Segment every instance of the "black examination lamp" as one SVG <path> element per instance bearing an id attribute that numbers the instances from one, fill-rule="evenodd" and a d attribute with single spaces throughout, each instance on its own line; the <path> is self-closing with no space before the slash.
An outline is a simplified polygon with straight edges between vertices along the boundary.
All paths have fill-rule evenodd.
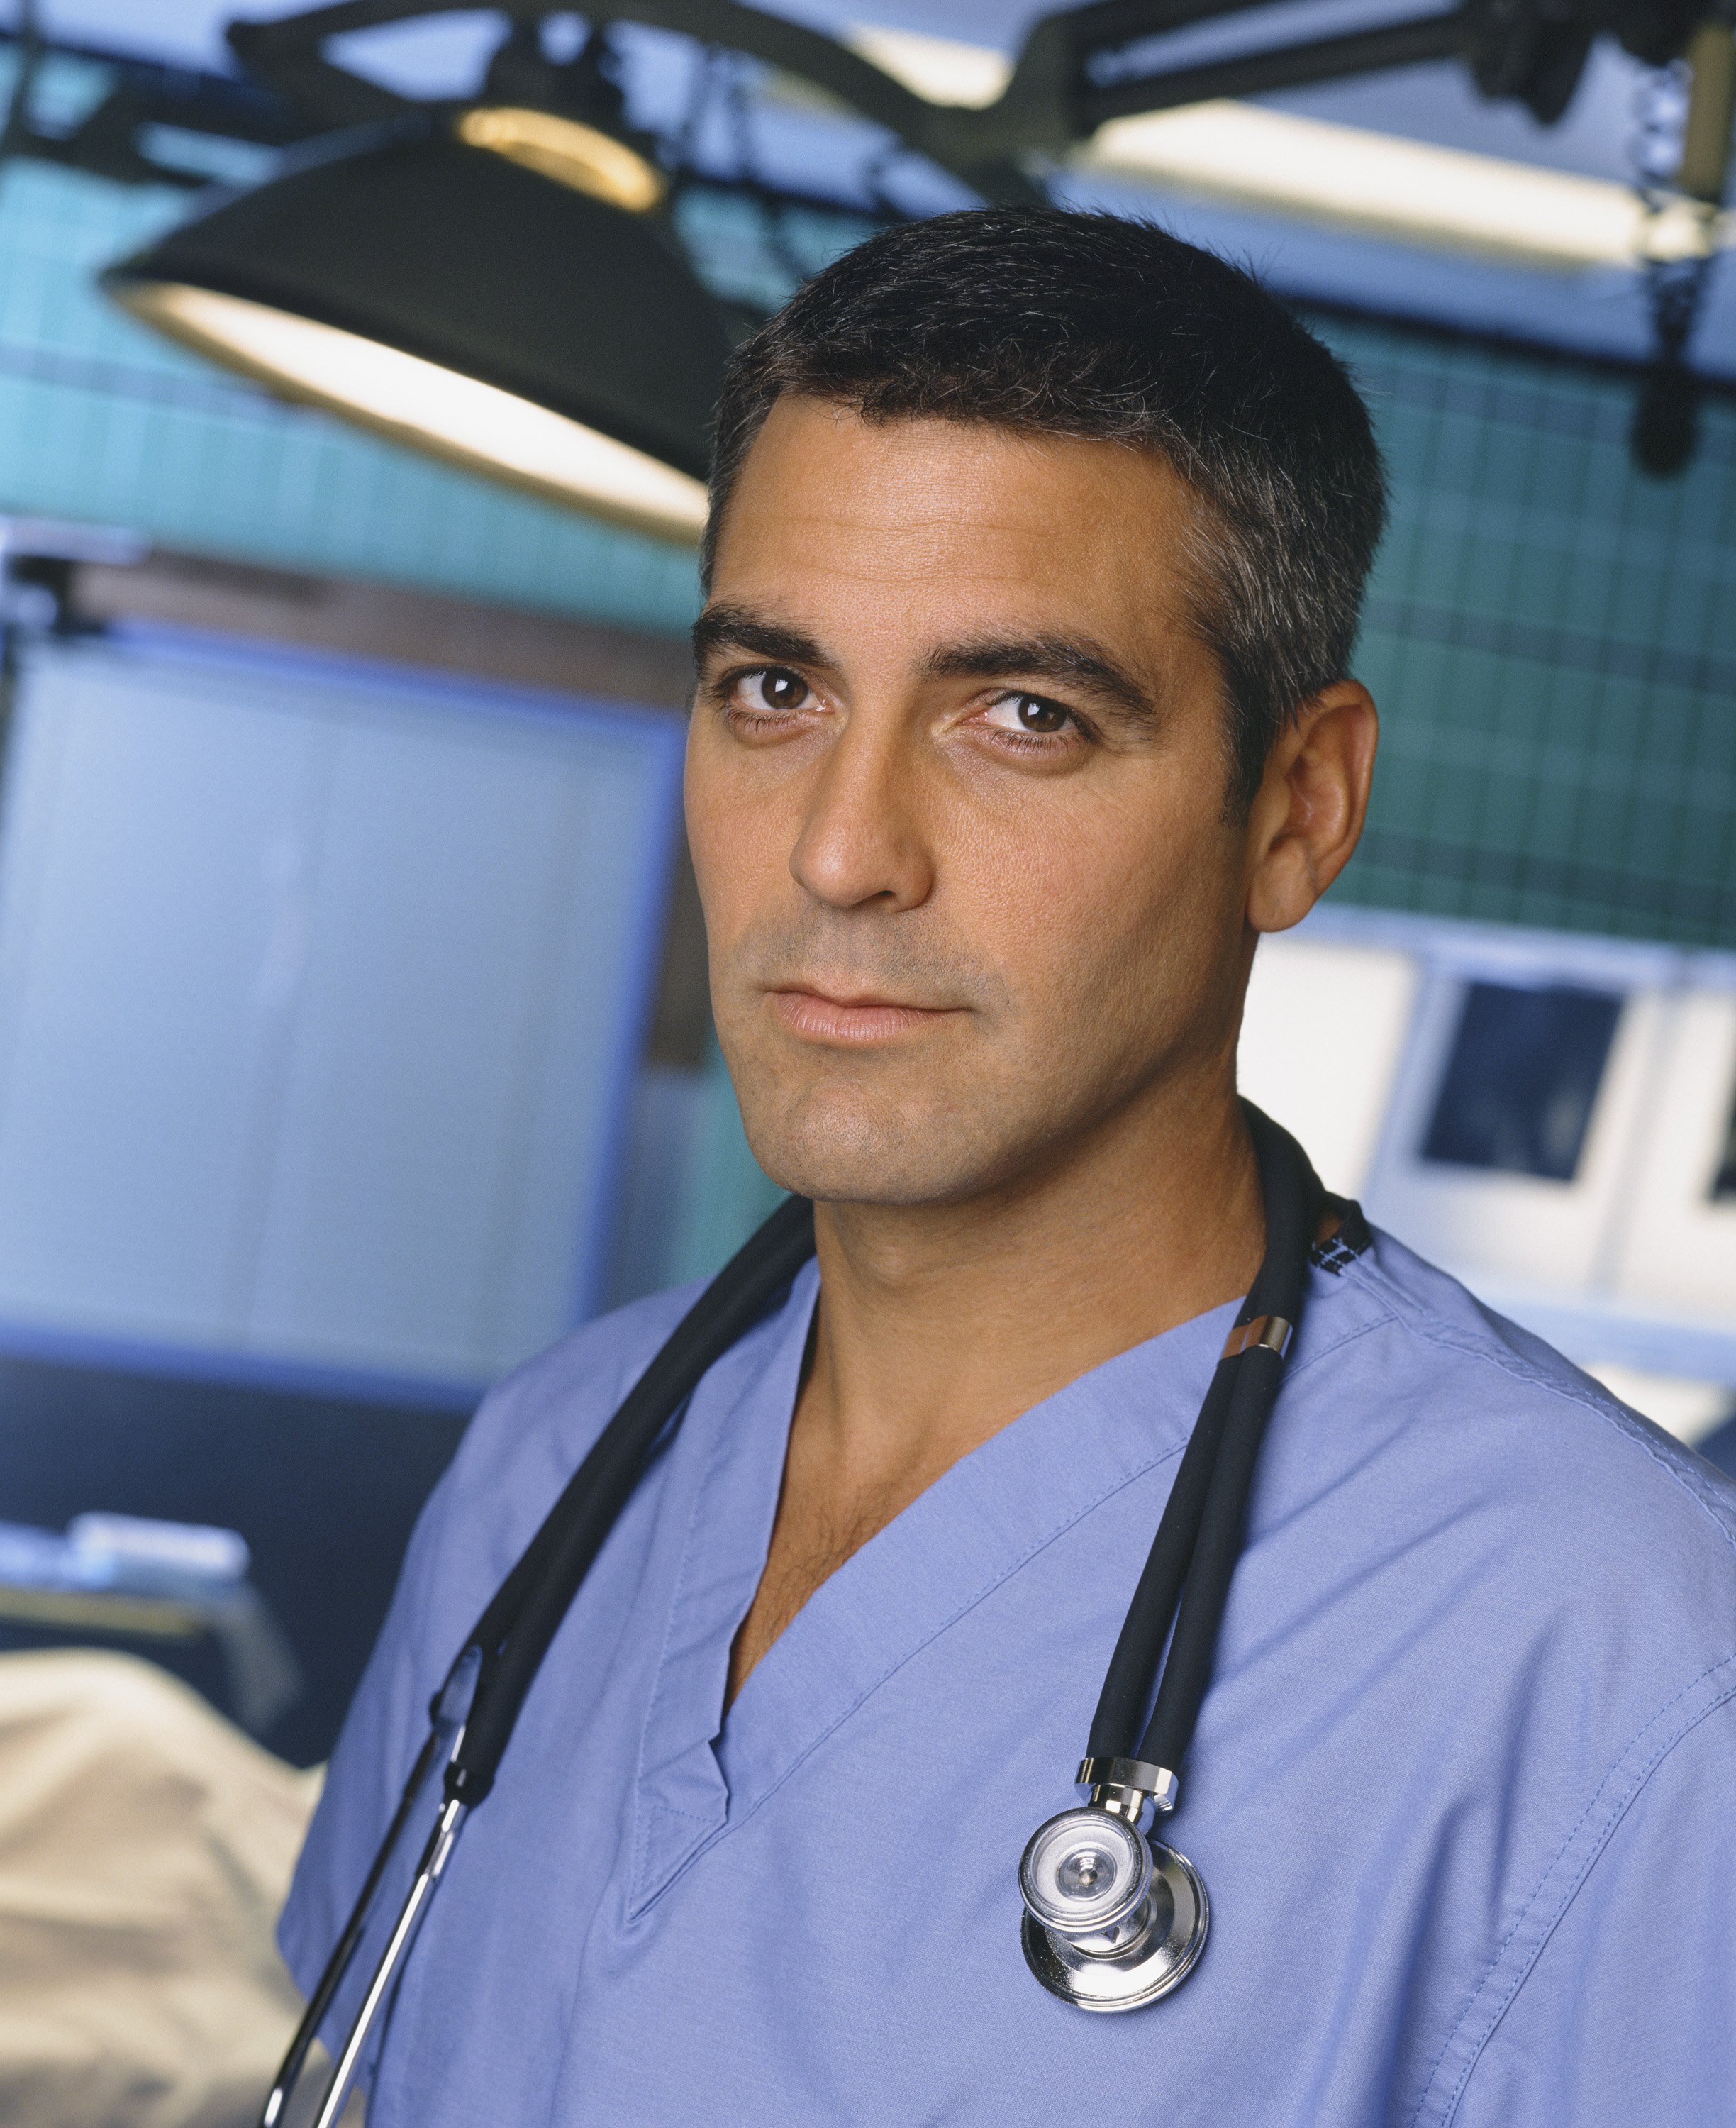
<path id="1" fill-rule="evenodd" d="M 728 349 L 722 316 L 660 223 L 663 176 L 631 146 L 600 130 L 540 110 L 488 106 L 412 117 L 325 140 L 259 188 L 225 200 L 102 275 L 106 292 L 138 317 L 221 363 L 415 446 L 635 528 L 690 544 L 703 528 L 710 422 Z"/>

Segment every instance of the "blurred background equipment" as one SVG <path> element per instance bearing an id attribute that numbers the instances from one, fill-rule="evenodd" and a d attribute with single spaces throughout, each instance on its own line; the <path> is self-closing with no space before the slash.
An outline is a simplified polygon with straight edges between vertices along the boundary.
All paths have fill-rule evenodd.
<path id="1" fill-rule="evenodd" d="M 81 1651 L 15 1656 L 0 1663 L 0 2106 L 16 2128 L 222 2128 L 251 2121 L 300 2008 L 296 1990 L 277 1953 L 271 1931 L 320 1783 L 273 1758 L 158 1668 L 131 1658 Z"/>
<path id="2" fill-rule="evenodd" d="M 1264 942 L 1259 954 L 1240 1052 L 1244 1089 L 1306 1137 L 1328 1185 L 1359 1198 L 1371 1218 L 1464 1279 L 1482 1299 L 1552 1342 L 1672 1432 L 1736 1465 L 1736 954 L 1322 907 L 1293 933 Z"/>
<path id="3" fill-rule="evenodd" d="M 1039 17 L 951 0 L 960 25 L 999 31 L 989 45 L 899 26 L 838 20 L 836 34 L 732 0 L 627 0 L 591 21 L 530 0 L 481 12 L 432 0 L 358 0 L 226 28 L 245 77 L 193 78 L 135 59 L 69 124 L 36 116 L 45 45 L 34 0 L 20 0 L 17 64 L 0 154 L 36 155 L 116 178 L 191 184 L 211 167 L 211 145 L 291 151 L 277 166 L 109 273 L 107 285 L 140 317 L 245 373 L 453 457 L 676 538 L 695 536 L 706 415 L 732 320 L 707 296 L 682 196 L 720 173 L 765 210 L 776 254 L 793 257 L 761 150 L 763 105 L 804 104 L 875 141 L 834 140 L 822 164 L 841 192 L 882 216 L 933 207 L 937 178 L 1002 201 L 1078 196 L 1081 180 L 1156 180 L 1199 195 L 1397 239 L 1549 268 L 1627 269 L 1640 283 L 1648 353 L 1633 428 L 1637 462 L 1658 477 L 1677 473 L 1694 449 L 1700 382 L 1690 358 L 1717 255 L 1732 240 L 1725 212 L 1736 54 L 1724 0 L 1470 0 L 1426 12 L 1361 0 L 1106 0 Z M 1250 99 L 1390 83 L 1393 108 L 1429 69 L 1545 132 L 1606 97 L 1614 64 L 1633 103 L 1623 183 L 1549 160 L 1492 155 L 1463 142 L 1357 126 Z M 467 69 L 420 93 L 377 64 L 381 37 L 454 22 L 471 26 Z M 706 140 L 710 106 L 724 118 L 730 170 Z M 211 38 L 213 16 L 187 0 L 173 12 Z M 889 178 L 898 164 L 917 165 L 913 202 Z"/>
<path id="4" fill-rule="evenodd" d="M 301 1696 L 304 1682 L 296 1660 L 248 1577 L 251 1552 L 237 1532 L 123 1515 L 86 1513 L 73 1518 L 64 1535 L 14 1523 L 0 1523 L 0 1617 L 147 1643 L 192 1640 L 209 1634 L 222 1649 L 232 1717 L 244 1729 L 263 1734 Z"/>

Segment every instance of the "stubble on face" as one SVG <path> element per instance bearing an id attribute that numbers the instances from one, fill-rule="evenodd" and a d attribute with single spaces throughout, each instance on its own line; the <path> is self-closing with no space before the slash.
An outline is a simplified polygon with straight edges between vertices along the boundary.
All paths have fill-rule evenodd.
<path id="1" fill-rule="evenodd" d="M 786 1189 L 830 1201 L 924 1202 L 971 1190 L 1013 1154 L 1003 1140 L 1013 1090 L 996 1082 L 1010 1062 L 1005 1023 L 1016 1007 L 1006 976 L 939 924 L 899 925 L 811 902 L 750 924 L 714 985 L 714 1010 L 752 1150 L 766 1171 Z M 766 999 L 882 1000 L 913 1016 L 907 1034 L 869 1045 L 827 1039 L 765 1008 Z"/>
<path id="2" fill-rule="evenodd" d="M 949 423 L 868 424 L 838 406 L 780 401 L 744 466 L 720 543 L 689 750 L 689 823 L 710 943 L 714 1018 L 756 1157 L 783 1185 L 830 1203 L 943 1204 L 1036 1185 L 1194 1080 L 1219 1084 L 1229 1073 L 1240 987 L 1241 846 L 1223 808 L 1226 765 L 1216 671 L 1183 625 L 1178 569 L 1189 502 L 1167 467 L 1117 446 L 1058 442 Z M 731 707 L 761 683 L 731 676 L 776 667 L 809 691 L 805 709 L 746 727 Z M 1003 699 L 1023 689 L 1074 722 L 1050 753 L 1026 746 Z"/>

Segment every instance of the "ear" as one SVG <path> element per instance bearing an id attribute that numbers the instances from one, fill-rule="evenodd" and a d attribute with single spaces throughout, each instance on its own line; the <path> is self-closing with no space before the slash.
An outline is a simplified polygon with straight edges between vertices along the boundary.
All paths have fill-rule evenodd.
<path id="1" fill-rule="evenodd" d="M 1335 682 L 1311 700 L 1274 744 L 1248 819 L 1246 919 L 1257 932 L 1281 931 L 1299 922 L 1336 877 L 1357 846 L 1365 817 L 1378 732 L 1378 711 L 1366 688 L 1354 680 Z"/>

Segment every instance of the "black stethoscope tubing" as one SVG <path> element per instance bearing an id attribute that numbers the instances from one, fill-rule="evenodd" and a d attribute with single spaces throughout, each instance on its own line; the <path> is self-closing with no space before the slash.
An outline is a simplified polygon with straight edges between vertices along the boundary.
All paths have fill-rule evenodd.
<path id="1" fill-rule="evenodd" d="M 1281 1379 L 1287 1343 L 1242 1342 L 1236 1334 L 1268 1323 L 1294 1328 L 1300 1319 L 1309 1258 L 1324 1194 L 1300 1145 L 1251 1104 L 1244 1102 L 1260 1173 L 1266 1222 L 1265 1254 L 1217 1368 L 1183 1455 L 1109 1665 L 1089 1733 L 1087 1759 L 1126 1757 L 1180 1772 L 1209 1681 L 1230 1583 L 1239 1556 L 1257 1456 Z M 1132 1742 L 1139 1716 L 1146 1705 L 1172 1622 L 1175 1625 L 1150 1718 L 1135 1749 Z"/>
<path id="2" fill-rule="evenodd" d="M 527 1694 L 588 1570 L 635 1487 L 657 1441 L 684 1417 L 686 1404 L 704 1375 L 766 1312 L 814 1251 L 812 1204 L 787 1199 L 707 1287 L 629 1391 L 482 1614 L 431 1705 L 432 1726 L 355 1906 L 310 2000 L 261 2116 L 261 2128 L 277 2128 L 285 2103 L 364 1936 L 380 1887 L 428 1777 L 445 1750 L 441 1814 L 422 1857 L 410 1900 L 368 1995 L 368 2015 L 377 2010 L 393 1966 L 401 1961 L 465 1813 L 489 1794 Z M 1265 1256 L 1203 1401 L 1114 1651 L 1089 1736 L 1087 1761 L 1131 1760 L 1179 1771 L 1207 1686 L 1260 1444 L 1281 1376 L 1288 1336 L 1298 1319 L 1322 1191 L 1303 1152 L 1289 1134 L 1245 1101 L 1259 1170 L 1266 1222 Z M 339 2062 L 342 2083 L 352 2076 L 366 2026 L 356 2028 Z M 344 2094 L 335 2080 L 320 2109 L 320 2124 L 334 2119 Z M 1134 1739 L 1162 1662 L 1150 1721 Z M 1284 1333 L 1267 1342 L 1245 1335 L 1270 1323 Z"/>

